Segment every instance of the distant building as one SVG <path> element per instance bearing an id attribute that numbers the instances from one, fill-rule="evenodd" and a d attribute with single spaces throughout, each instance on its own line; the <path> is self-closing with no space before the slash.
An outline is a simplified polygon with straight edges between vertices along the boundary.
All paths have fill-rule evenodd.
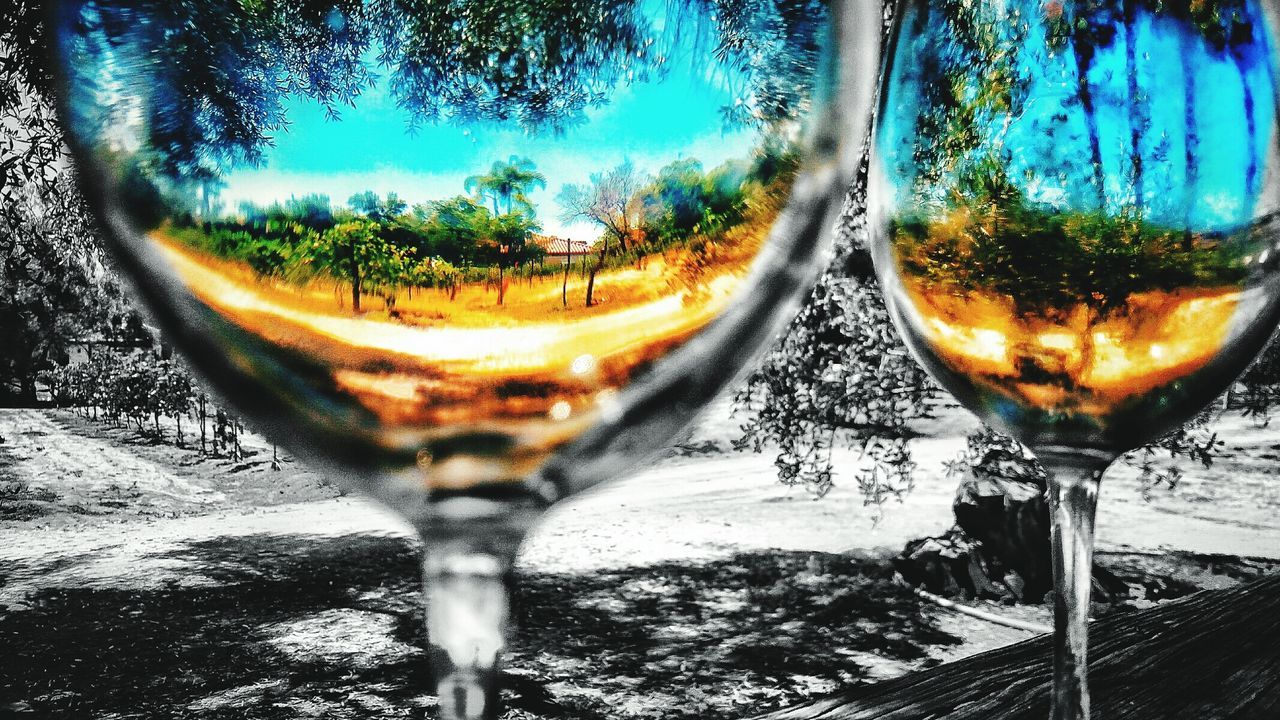
<path id="1" fill-rule="evenodd" d="M 156 340 L 148 338 L 118 339 L 110 340 L 99 337 L 94 337 L 68 341 L 66 347 L 69 364 L 81 364 L 89 362 L 100 352 L 124 352 L 153 351 L 157 346 Z M 166 346 L 162 351 L 166 357 L 170 354 Z"/>
<path id="2" fill-rule="evenodd" d="M 551 262 L 557 264 L 571 263 L 577 258 L 584 256 L 591 252 L 591 245 L 583 241 L 573 240 L 536 233 L 530 233 L 529 241 L 542 248 L 545 254 L 544 262 Z"/>
<path id="3" fill-rule="evenodd" d="M 162 340 L 159 329 L 143 322 L 136 326 L 124 327 L 116 338 L 109 338 L 99 333 L 67 341 L 66 346 L 68 364 L 82 364 L 90 361 L 99 353 L 115 354 L 141 352 L 158 352 L 158 356 L 168 360 L 172 355 L 172 348 Z"/>

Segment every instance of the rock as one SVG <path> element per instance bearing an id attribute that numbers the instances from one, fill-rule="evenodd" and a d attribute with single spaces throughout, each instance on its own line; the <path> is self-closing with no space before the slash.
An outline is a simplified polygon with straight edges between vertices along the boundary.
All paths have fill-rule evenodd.
<path id="1" fill-rule="evenodd" d="M 398 662 L 422 654 L 421 648 L 403 642 L 395 637 L 399 619 L 393 614 L 345 608 L 336 608 L 266 626 L 264 630 L 270 644 L 296 662 L 325 664 L 346 668 L 365 670 Z"/>
<path id="2" fill-rule="evenodd" d="M 911 541 L 900 556 L 893 560 L 895 567 L 908 583 L 939 595 L 973 597 L 1015 598 L 1014 594 L 1004 584 L 992 582 L 990 570 L 983 566 L 981 547 L 958 528 L 953 528 L 942 536 Z"/>
<path id="3" fill-rule="evenodd" d="M 981 462 L 970 469 L 960 483 L 953 506 L 957 527 L 978 546 L 977 564 L 983 568 L 991 586 L 1003 588 L 1001 595 L 1009 595 L 1021 601 L 1039 602 L 1052 588 L 1049 510 L 1044 494 L 1046 483 L 1044 472 L 1034 460 L 1019 453 L 1000 448 L 990 448 L 983 456 Z M 1017 578 L 1012 582 L 1005 581 L 1009 574 Z"/>
<path id="4" fill-rule="evenodd" d="M 1044 471 L 1034 459 L 1015 448 L 989 447 L 982 452 L 981 461 L 966 468 L 953 504 L 956 526 L 940 537 L 911 541 L 894 563 L 905 581 L 939 595 L 978 597 L 1008 601 L 1040 603 L 1053 588 L 1049 512 L 1045 492 L 1047 481 Z M 1106 570 L 1094 567 L 1094 599 L 1105 600 L 1128 594 L 1128 586 Z"/>

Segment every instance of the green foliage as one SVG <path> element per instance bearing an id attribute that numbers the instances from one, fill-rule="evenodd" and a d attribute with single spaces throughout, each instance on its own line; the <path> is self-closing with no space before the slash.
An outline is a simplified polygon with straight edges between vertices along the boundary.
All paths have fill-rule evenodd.
<path id="1" fill-rule="evenodd" d="M 859 450 L 865 461 L 853 475 L 870 505 L 907 493 L 911 486 L 910 421 L 927 415 L 937 388 L 907 352 L 893 327 L 871 271 L 864 244 L 866 176 L 865 165 L 852 190 L 850 209 L 838 234 L 837 257 L 772 352 L 750 377 L 735 401 L 749 413 L 738 448 L 776 448 L 775 463 L 782 483 L 803 486 L 821 497 L 835 485 L 834 449 L 845 447 Z"/>
<path id="2" fill-rule="evenodd" d="M 540 228 L 531 214 L 520 210 L 494 215 L 470 197 L 460 196 L 409 208 L 394 192 L 384 197 L 369 190 L 352 196 L 348 201 L 354 212 L 332 210 L 326 197 L 315 195 L 262 207 L 243 203 L 239 219 L 167 229 L 171 236 L 191 246 L 220 257 L 244 262 L 262 277 L 302 283 L 330 277 L 353 288 L 353 292 L 379 294 L 393 306 L 397 292 L 405 288 L 452 288 L 473 277 L 487 280 L 487 269 L 469 275 L 468 268 L 476 264 L 501 268 L 532 263 L 542 257 L 543 249 L 526 241 L 530 233 Z M 516 193 L 513 204 L 523 196 Z"/>
<path id="3" fill-rule="evenodd" d="M 643 207 L 644 223 L 649 234 L 664 243 L 670 238 L 685 236 L 695 231 L 702 217 L 704 202 L 703 184 L 704 176 L 701 162 L 693 158 L 684 158 L 673 162 L 661 168 L 653 182 L 641 192 L 640 201 Z"/>
<path id="4" fill-rule="evenodd" d="M 4 187 L 3 212 L 0 216 L 0 334 L 0 404 L 15 403 L 29 405 L 36 403 L 36 376 L 66 363 L 72 346 L 85 338 L 126 339 L 145 337 L 139 319 L 128 309 L 117 280 L 104 270 L 104 258 L 94 236 L 87 213 L 72 183 L 67 178 L 44 186 Z"/>
<path id="5" fill-rule="evenodd" d="M 920 3 L 911 11 L 940 18 L 935 32 L 912 64 L 895 69 L 920 79 L 911 85 L 923 93 L 912 136 L 929 140 L 913 144 L 910 161 L 914 168 L 914 194 L 926 198 L 945 185 L 947 177 L 962 171 L 967 158 L 987 152 L 1002 152 L 1000 138 L 986 138 L 983 131 L 997 116 L 1017 114 L 1026 94 L 1026 83 L 1019 74 L 1018 57 L 1007 48 L 1020 46 L 1028 31 L 1026 19 L 1015 14 L 1011 16 L 990 3 L 947 0 L 935 3 Z M 980 82 L 974 82 L 970 74 L 980 67 Z"/>
<path id="6" fill-rule="evenodd" d="M 141 429 L 146 422 L 161 417 L 181 417 L 191 413 L 198 394 L 195 384 L 185 367 L 175 361 L 156 358 L 148 353 L 101 352 L 88 362 L 69 364 L 50 376 L 48 380 L 58 405 L 85 408 L 96 408 L 104 418 L 120 422 L 131 421 Z"/>
<path id="7" fill-rule="evenodd" d="M 636 0 L 571 0 L 551 4 L 525 1 L 440 3 L 427 0 L 399 0 L 390 14 L 378 18 L 385 25 L 383 62 L 395 59 L 390 85 L 400 107 L 413 111 L 415 123 L 442 120 L 515 120 L 527 128 L 561 130 L 582 120 L 587 109 L 605 105 L 610 92 L 623 83 L 661 76 L 674 62 L 689 61 L 676 52 L 676 43 L 693 36 L 717 49 L 719 57 L 748 80 L 737 102 L 724 109 L 726 124 L 790 121 L 812 91 L 811 68 L 818 64 L 819 40 L 827 19 L 827 5 L 819 0 L 756 3 L 739 0 L 676 0 L 654 14 L 654 5 Z"/>
<path id="8" fill-rule="evenodd" d="M 1258 21 L 1252 16 L 1246 0 L 1180 0 L 1172 2 L 1155 2 L 1147 0 L 1147 2 L 1178 17 L 1188 18 L 1210 44 L 1220 52 L 1228 50 L 1233 42 L 1237 42 L 1241 38 L 1250 38 L 1253 33 L 1253 24 Z"/>
<path id="9" fill-rule="evenodd" d="M 859 467 L 848 471 L 868 505 L 879 506 L 910 491 L 915 465 L 910 452 L 911 422 L 927 417 L 939 390 L 904 348 L 884 308 L 865 244 L 865 168 L 854 185 L 837 238 L 837 257 L 789 328 L 734 401 L 749 414 L 737 447 L 774 451 L 780 482 L 804 487 L 820 497 L 837 484 L 841 459 L 832 452 L 842 447 L 858 450 Z M 1126 461 L 1139 467 L 1145 491 L 1176 485 L 1180 472 L 1165 459 L 1190 458 L 1207 466 L 1224 443 L 1207 426 L 1215 414 L 1212 408 L 1156 442 L 1130 453 Z M 1274 342 L 1241 378 L 1243 390 L 1236 401 L 1261 417 L 1280 400 L 1280 344 Z M 986 427 L 969 438 L 968 449 L 947 465 L 952 475 L 964 466 L 980 464 L 992 451 L 1026 453 L 1009 437 Z"/>
<path id="10" fill-rule="evenodd" d="M 321 194 L 309 194 L 298 198 L 292 197 L 286 201 L 278 214 L 310 229 L 321 229 L 331 226 L 334 222 L 334 213 L 328 196 Z"/>
<path id="11" fill-rule="evenodd" d="M 638 204 L 639 228 L 649 250 L 660 250 L 686 241 L 693 235 L 713 235 L 740 221 L 752 197 L 763 192 L 763 185 L 754 173 L 761 165 L 752 166 L 744 162 L 729 161 L 705 173 L 699 160 L 688 158 L 675 161 L 660 169 L 656 177 L 638 192 L 634 202 Z"/>
<path id="12" fill-rule="evenodd" d="M 150 179 L 147 173 L 138 162 L 131 162 L 125 170 L 120 190 L 122 200 L 131 210 L 131 216 L 141 229 L 150 230 L 159 227 L 167 216 L 170 215 L 170 210 L 161 191 Z"/>
<path id="13" fill-rule="evenodd" d="M 128 3 L 64 2 L 65 23 L 74 28 L 70 50 L 84 57 L 130 61 L 129 54 L 144 53 L 156 63 L 150 83 L 155 101 L 145 109 L 150 145 L 164 152 L 154 159 L 156 173 L 177 181 L 215 177 L 229 166 L 259 164 L 273 137 L 287 127 L 289 102 L 303 98 L 318 103 L 333 119 L 381 80 L 390 98 L 416 126 L 445 120 L 514 122 L 531 131 L 561 131 L 583 120 L 588 109 L 604 106 L 617 86 L 663 76 L 675 62 L 690 62 L 680 45 L 692 37 L 715 48 L 723 64 L 743 80 L 737 101 L 725 109 L 725 124 L 792 122 L 812 90 L 811 70 L 818 62 L 827 6 L 819 0 L 754 4 L 731 0 L 683 0 L 664 7 L 632 0 L 571 0 L 559 3 L 401 0 L 383 2 L 292 0 L 277 2 L 135 0 Z M 24 1 L 7 14 L 17 27 L 7 35 L 20 49 L 19 60 L 35 59 L 27 43 L 38 36 L 40 11 Z M 120 121 L 112 112 L 68 119 L 75 124 L 107 125 Z M 49 83 L 48 72 L 30 73 L 42 91 Z"/>
<path id="14" fill-rule="evenodd" d="M 491 216 L 489 211 L 469 198 L 461 195 L 450 199 L 432 202 L 414 209 L 416 213 L 421 215 L 418 226 L 424 245 L 432 255 L 436 255 L 456 265 L 465 267 L 476 262 L 478 248 Z"/>
<path id="15" fill-rule="evenodd" d="M 402 215 L 407 208 L 407 203 L 400 199 L 396 192 L 389 192 L 384 199 L 370 189 L 353 195 L 348 201 L 349 207 L 358 214 L 378 223 L 388 223 Z"/>
<path id="16" fill-rule="evenodd" d="M 529 234 L 540 227 L 531 217 L 519 212 L 501 214 L 492 218 L 485 234 L 492 243 L 496 251 L 495 264 L 503 267 L 525 259 L 525 251 Z"/>
<path id="17" fill-rule="evenodd" d="M 892 326 L 872 278 L 825 275 L 779 345 L 747 382 L 736 401 L 750 412 L 737 447 L 776 448 L 779 479 L 787 485 L 802 485 L 821 497 L 835 485 L 833 451 L 841 446 L 861 450 L 869 461 L 855 473 L 856 482 L 863 487 L 870 502 L 879 502 L 891 495 L 899 495 L 910 489 L 909 421 L 926 415 L 936 388 L 917 364 L 909 357 Z"/>
<path id="18" fill-rule="evenodd" d="M 464 189 L 474 194 L 478 201 L 491 200 L 494 215 L 519 213 L 534 218 L 535 209 L 528 197 L 528 193 L 535 188 L 546 188 L 546 177 L 536 170 L 535 162 L 512 154 L 507 161 L 495 161 L 487 174 L 469 176 L 464 181 Z"/>
<path id="19" fill-rule="evenodd" d="M 82 38 L 82 51 L 119 56 L 142 50 L 156 63 L 151 87 L 161 101 L 149 105 L 147 121 L 152 146 L 166 151 L 153 159 L 158 174 L 177 180 L 216 176 L 225 166 L 240 163 L 257 164 L 274 135 L 285 128 L 287 99 L 300 96 L 317 102 L 333 117 L 373 82 L 373 75 L 365 60 L 373 34 L 365 18 L 367 4 L 350 0 L 335 3 L 298 0 L 280 3 L 242 2 L 234 0 L 191 1 L 142 0 L 128 3 L 64 4 L 63 13 L 72 14 Z M 118 118 L 107 116 L 67 118 L 76 123 L 114 123 Z"/>
<path id="20" fill-rule="evenodd" d="M 1013 297 L 1030 311 L 1086 303 L 1105 309 L 1123 304 L 1132 293 L 1193 287 L 1217 287 L 1242 283 L 1246 269 L 1235 254 L 1219 247 L 1231 238 L 1191 236 L 1184 231 L 1153 226 L 1133 211 L 1112 217 L 1099 212 L 1056 212 L 1025 202 L 1004 185 L 983 188 L 979 200 L 960 199 L 943 211 L 894 220 L 891 230 L 895 253 L 903 273 L 919 283 L 952 291 L 987 291 Z M 1004 195 L 999 201 L 989 199 L 996 192 Z"/>
<path id="21" fill-rule="evenodd" d="M 565 184 L 556 198 L 562 209 L 562 222 L 590 222 L 603 230 L 603 241 L 587 285 L 586 305 L 591 306 L 595 274 L 604 269 L 677 247 L 690 251 L 677 260 L 675 284 L 687 289 L 697 289 L 697 277 L 705 266 L 713 263 L 716 242 L 730 238 L 730 230 L 745 222 L 753 205 L 762 210 L 788 194 L 791 166 L 785 165 L 772 149 L 761 149 L 755 162 L 728 161 L 705 173 L 700 162 L 693 158 L 677 160 L 660 169 L 655 178 L 639 171 L 629 159 L 608 170 L 592 173 L 586 184 Z"/>

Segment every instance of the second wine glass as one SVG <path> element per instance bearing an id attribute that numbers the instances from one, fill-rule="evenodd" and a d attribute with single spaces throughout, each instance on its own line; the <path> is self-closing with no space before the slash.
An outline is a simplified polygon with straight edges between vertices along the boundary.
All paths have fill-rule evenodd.
<path id="1" fill-rule="evenodd" d="M 1101 473 L 1119 454 L 1156 438 L 1202 408 L 1237 376 L 1272 334 L 1280 308 L 1279 175 L 1275 103 L 1275 3 L 1238 0 L 1143 2 L 1137 0 L 928 2 L 907 0 L 898 4 L 874 144 L 870 190 L 875 262 L 892 316 L 915 355 L 969 410 L 1030 446 L 1049 472 L 1055 596 L 1055 670 L 1051 717 L 1060 720 L 1088 719 L 1087 638 L 1094 517 Z"/>

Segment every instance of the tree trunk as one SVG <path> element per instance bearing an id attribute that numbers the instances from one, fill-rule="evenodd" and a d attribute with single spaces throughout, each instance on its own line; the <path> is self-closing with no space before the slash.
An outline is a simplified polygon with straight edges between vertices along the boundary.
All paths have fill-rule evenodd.
<path id="1" fill-rule="evenodd" d="M 350 248 L 351 254 L 350 265 L 352 286 L 352 302 L 353 312 L 359 313 L 361 309 L 360 301 L 362 289 L 361 286 L 362 282 L 360 267 L 357 258 L 357 253 L 354 240 Z"/>
<path id="2" fill-rule="evenodd" d="M 1104 178 L 1099 133 L 1093 98 L 1087 76 L 1093 64 L 1095 50 L 1088 26 L 1077 28 L 1074 38 L 1074 52 L 1077 69 L 1077 96 L 1080 101 L 1089 138 L 1093 179 L 1099 210 L 1106 210 Z"/>
<path id="3" fill-rule="evenodd" d="M 1247 71 L 1244 60 L 1237 52 L 1233 51 L 1232 55 L 1242 86 L 1243 104 L 1246 126 L 1245 130 L 1247 163 L 1244 184 L 1245 197 L 1252 198 L 1258 188 L 1259 182 L 1258 173 L 1257 130 L 1254 112 L 1254 100 L 1251 86 L 1248 82 Z"/>
<path id="4" fill-rule="evenodd" d="M 35 407 L 37 404 L 37 391 L 34 372 L 23 374 L 20 380 L 18 402 L 18 407 Z"/>
<path id="5" fill-rule="evenodd" d="M 1168 718 L 1271 720 L 1280 716 L 1280 612 L 1280 575 L 1225 590 L 1207 591 L 1148 609 L 1110 615 L 1091 624 L 1090 675 L 1093 717 L 1114 720 L 1164 720 Z M 884 682 L 859 686 L 826 698 L 757 716 L 756 720 L 1041 720 L 1048 716 L 1052 658 L 1052 637 L 1043 635 L 1024 642 Z"/>
<path id="6" fill-rule="evenodd" d="M 1130 132 L 1130 148 L 1135 211 L 1138 218 L 1142 217 L 1144 204 L 1143 161 L 1140 145 L 1142 134 L 1149 124 L 1140 99 L 1140 88 L 1138 80 L 1138 68 L 1135 44 L 1137 40 L 1136 23 L 1137 0 L 1125 0 L 1124 5 L 1125 50 Z"/>
<path id="7" fill-rule="evenodd" d="M 586 299 L 585 303 L 586 307 L 591 307 L 594 303 L 593 295 L 595 278 L 598 272 L 604 267 L 605 261 L 609 251 L 609 242 L 608 233 L 605 233 L 604 245 L 599 254 L 596 262 L 589 272 L 586 294 Z"/>
<path id="8" fill-rule="evenodd" d="M 1192 45 L 1183 39 L 1182 56 L 1182 69 L 1184 112 L 1184 179 L 1185 191 L 1183 199 L 1184 209 L 1184 227 L 1183 250 L 1189 252 L 1193 249 L 1192 214 L 1197 201 L 1199 134 L 1196 112 L 1195 65 L 1192 61 Z"/>
<path id="9" fill-rule="evenodd" d="M 572 255 L 571 253 L 566 257 L 563 276 L 562 287 L 562 307 L 567 308 L 567 283 L 572 262 Z"/>
<path id="10" fill-rule="evenodd" d="M 206 443 L 207 433 L 206 429 L 207 423 L 207 396 L 201 394 L 198 400 L 198 414 L 200 426 L 200 451 L 202 455 L 206 453 Z"/>
<path id="11" fill-rule="evenodd" d="M 586 291 L 586 299 L 585 303 L 586 307 L 590 307 L 594 304 L 593 297 L 594 284 L 598 268 L 593 267 L 589 273 Z"/>

